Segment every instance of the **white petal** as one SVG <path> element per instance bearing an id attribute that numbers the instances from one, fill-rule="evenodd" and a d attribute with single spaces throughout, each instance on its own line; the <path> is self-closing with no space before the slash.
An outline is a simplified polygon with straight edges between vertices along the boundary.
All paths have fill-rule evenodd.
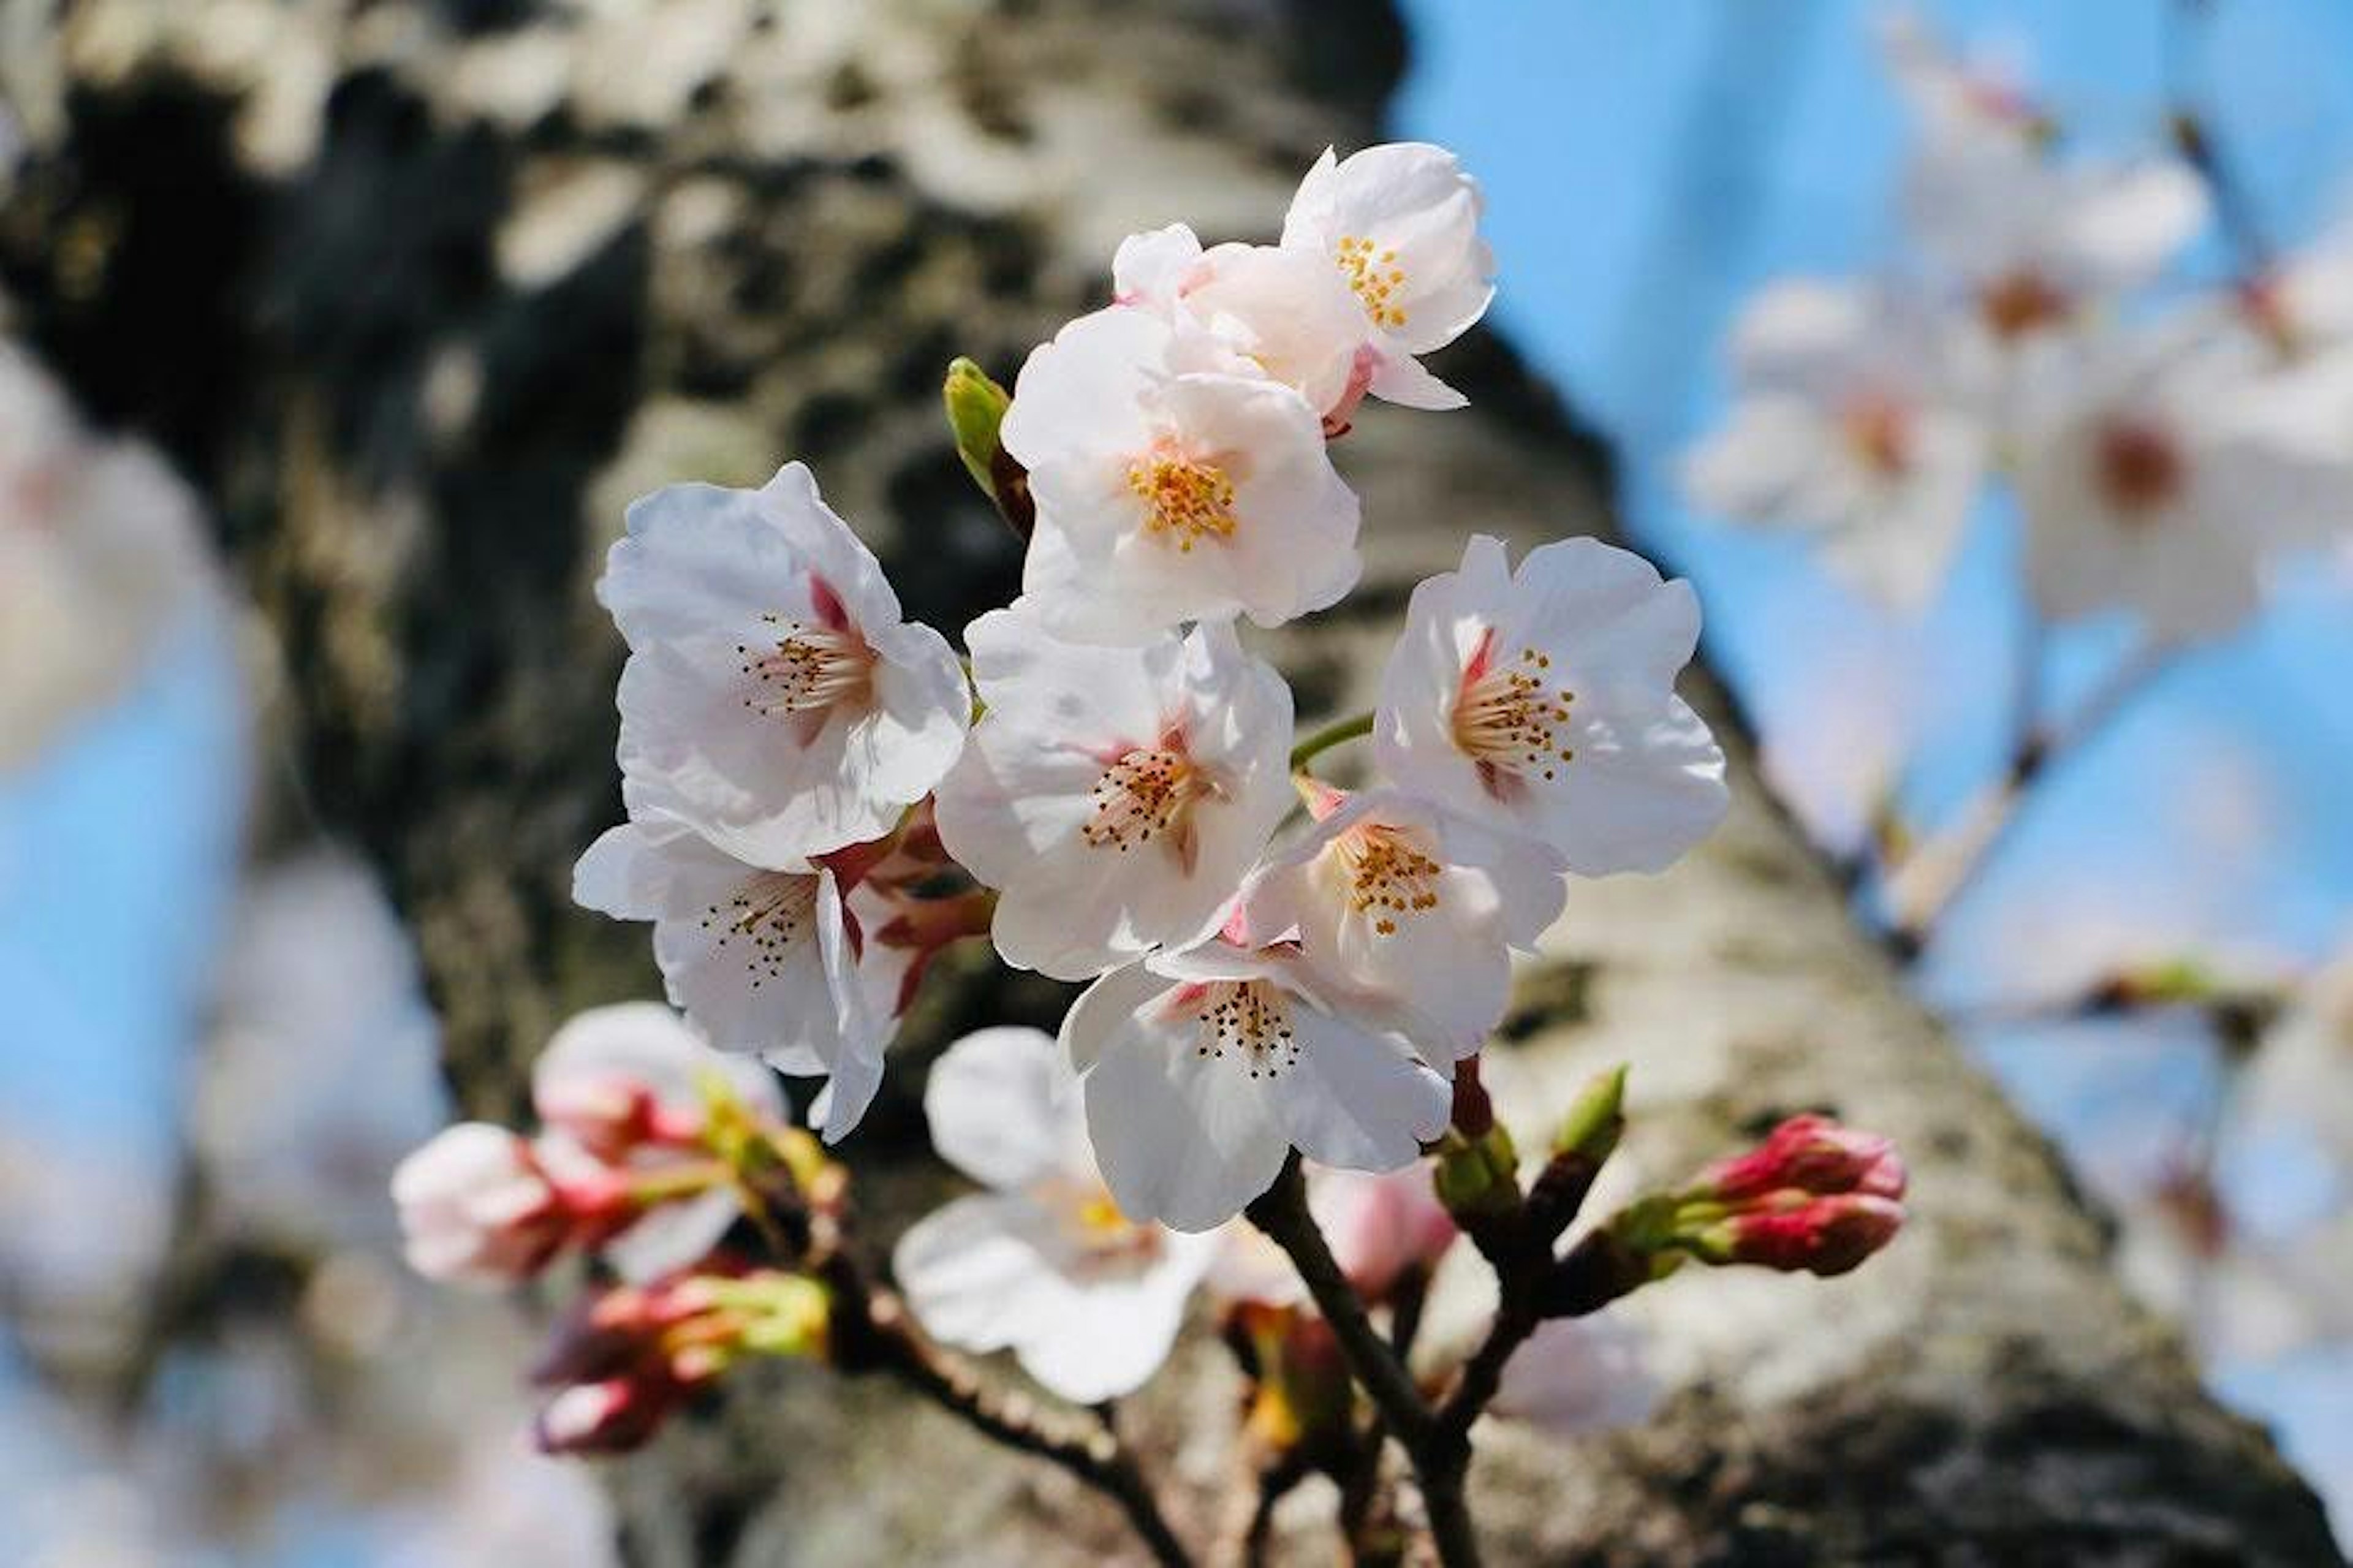
<path id="1" fill-rule="evenodd" d="M 700 1077 L 717 1072 L 752 1110 L 771 1116 L 782 1115 L 784 1100 L 773 1078 L 756 1064 L 712 1050 L 673 1009 L 652 1002 L 632 1002 L 586 1009 L 562 1025 L 533 1068 L 534 1093 L 574 1078 L 618 1076 L 644 1085 L 662 1104 L 686 1110 L 701 1103 Z"/>
<path id="2" fill-rule="evenodd" d="M 1307 1157 L 1325 1164 L 1377 1173 L 1398 1169 L 1419 1158 L 1421 1144 L 1445 1131 L 1452 1095 L 1447 1079 L 1409 1056 L 1399 1042 L 1374 1034 L 1314 1007 L 1293 1006 L 1290 1018 L 1300 1048 L 1295 1063 L 1271 1079 L 1288 1137 Z"/>
<path id="3" fill-rule="evenodd" d="M 910 1226 L 893 1251 L 892 1269 L 912 1310 L 927 1332 L 945 1342 L 980 1352 L 1004 1348 L 1025 1336 L 1044 1308 L 1049 1313 L 1067 1298 L 1051 1263 L 1037 1245 L 1034 1207 L 1024 1198 L 986 1193 L 958 1199 Z"/>
<path id="4" fill-rule="evenodd" d="M 1001 1189 L 1016 1189 L 1060 1167 L 1071 1124 L 1082 1117 L 1075 1074 L 1052 1038 L 1033 1027 L 998 1026 L 970 1033 L 951 1045 L 932 1068 L 923 1100 L 934 1145 L 943 1158 L 978 1182 Z"/>
<path id="5" fill-rule="evenodd" d="M 1098 1163 L 1117 1205 L 1131 1219 L 1156 1221 L 1180 1231 L 1206 1231 L 1231 1218 L 1271 1184 L 1291 1146 L 1273 1102 L 1272 1081 L 1250 1077 L 1236 1058 L 1200 1052 L 1191 1038 L 1132 1019 L 1127 1027 L 1112 1031 L 1085 1082 L 1087 1120 Z"/>
<path id="6" fill-rule="evenodd" d="M 644 1283 L 702 1261 L 742 1215 L 741 1204 L 732 1189 L 718 1188 L 684 1202 L 660 1205 L 602 1247 L 601 1254 L 627 1281 Z"/>

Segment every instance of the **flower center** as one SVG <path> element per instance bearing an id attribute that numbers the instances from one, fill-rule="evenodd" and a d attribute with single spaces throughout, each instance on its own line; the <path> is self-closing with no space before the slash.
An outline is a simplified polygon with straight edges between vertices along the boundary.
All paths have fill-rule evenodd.
<path id="1" fill-rule="evenodd" d="M 1881 479 L 1899 479 L 1910 467 L 1912 431 L 1910 410 L 1898 400 L 1879 393 L 1864 393 L 1851 400 L 1841 414 L 1841 425 L 1848 447 L 1866 469 Z"/>
<path id="2" fill-rule="evenodd" d="M 1352 913 L 1370 917 L 1374 931 L 1382 936 L 1396 933 L 1397 917 L 1435 909 L 1440 901 L 1438 885 L 1443 867 L 1414 846 L 1398 828 L 1374 824 L 1357 826 L 1340 835 L 1332 847 L 1348 879 L 1348 900 Z"/>
<path id="3" fill-rule="evenodd" d="M 2151 422 L 2127 420 L 2112 423 L 2098 432 L 2095 455 L 2097 480 L 2104 496 L 2118 512 L 2133 522 L 2146 521 L 2146 514 L 2177 498 L 2185 481 L 2187 465 L 2180 448 L 2168 431 Z"/>
<path id="4" fill-rule="evenodd" d="M 1217 465 L 1164 451 L 1133 461 L 1127 472 L 1127 486 L 1146 506 L 1146 535 L 1172 540 L 1180 552 L 1188 552 L 1200 539 L 1229 539 L 1236 531 L 1235 487 L 1224 469 Z"/>
<path id="5" fill-rule="evenodd" d="M 779 978 L 796 946 L 810 931 L 819 878 L 812 874 L 765 871 L 740 885 L 725 901 L 707 906 L 700 924 L 705 931 L 716 931 L 715 947 L 723 952 L 733 948 L 750 973 L 752 989 L 758 990 L 765 981 Z"/>
<path id="6" fill-rule="evenodd" d="M 1213 778 L 1192 761 L 1180 741 L 1171 738 L 1156 748 L 1138 748 L 1124 752 L 1105 769 L 1092 791 L 1093 813 L 1082 830 L 1084 841 L 1092 847 L 1114 849 L 1122 853 L 1158 839 L 1189 867 L 1194 845 L 1193 811 L 1198 803 L 1219 794 Z"/>
<path id="7" fill-rule="evenodd" d="M 1214 982 L 1202 986 L 1195 1002 L 1198 1057 L 1221 1059 L 1230 1055 L 1239 1058 L 1252 1079 L 1270 1077 L 1296 1062 L 1300 1051 L 1291 1026 L 1287 999 L 1277 987 L 1262 980 Z"/>
<path id="8" fill-rule="evenodd" d="M 1989 328 L 2001 339 L 2012 340 L 2058 321 L 2069 312 L 2068 298 L 2032 268 L 2019 268 L 1995 279 L 1981 289 L 1978 299 L 1979 310 Z"/>
<path id="9" fill-rule="evenodd" d="M 736 644 L 741 673 L 752 679 L 754 689 L 742 700 L 744 708 L 773 715 L 825 714 L 839 706 L 864 707 L 871 700 L 874 651 L 849 627 L 800 624 L 769 613 L 761 619 L 776 632 L 773 645 Z"/>
<path id="10" fill-rule="evenodd" d="M 1348 235 L 1338 241 L 1335 257 L 1344 278 L 1359 299 L 1375 325 L 1389 330 L 1404 326 L 1409 317 L 1399 302 L 1408 275 L 1397 264 L 1398 253 L 1394 248 L 1377 248 L 1370 239 Z"/>
<path id="11" fill-rule="evenodd" d="M 1574 692 L 1549 683 L 1549 656 L 1534 647 L 1523 647 L 1516 661 L 1498 668 L 1493 658 L 1493 631 L 1488 631 L 1464 669 L 1451 723 L 1454 743 L 1477 764 L 1482 785 L 1499 796 L 1534 774 L 1551 782 L 1559 766 L 1574 760 L 1573 750 L 1559 743 L 1559 731 L 1568 723 Z"/>

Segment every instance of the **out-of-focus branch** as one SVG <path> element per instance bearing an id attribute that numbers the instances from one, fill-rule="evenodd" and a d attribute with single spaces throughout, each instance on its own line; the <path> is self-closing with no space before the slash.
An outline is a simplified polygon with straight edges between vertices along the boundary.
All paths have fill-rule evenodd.
<path id="1" fill-rule="evenodd" d="M 1888 943 L 1905 960 L 1918 957 L 1940 920 L 1980 879 L 2014 829 L 2027 793 L 2058 758 L 2075 753 L 2113 722 L 2118 713 L 2169 668 L 2179 650 L 2169 644 L 2148 644 L 2128 658 L 2081 707 L 2060 734 L 2038 726 L 2022 735 L 2003 773 L 1964 807 L 1951 827 L 1929 838 L 1886 874 L 1886 894 L 1892 911 Z"/>

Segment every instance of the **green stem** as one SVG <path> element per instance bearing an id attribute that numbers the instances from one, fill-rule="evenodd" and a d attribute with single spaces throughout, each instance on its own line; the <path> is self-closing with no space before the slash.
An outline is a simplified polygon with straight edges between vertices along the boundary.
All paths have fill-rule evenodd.
<path id="1" fill-rule="evenodd" d="M 1314 758 L 1324 752 L 1346 742 L 1370 735 L 1375 722 L 1375 715 L 1368 711 L 1330 723 L 1313 732 L 1294 747 L 1290 755 L 1290 766 L 1294 773 L 1303 771 Z"/>

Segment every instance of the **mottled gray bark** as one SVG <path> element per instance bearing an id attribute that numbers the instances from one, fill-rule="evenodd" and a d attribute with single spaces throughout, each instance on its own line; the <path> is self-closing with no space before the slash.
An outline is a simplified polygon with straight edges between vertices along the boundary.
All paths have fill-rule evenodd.
<path id="1" fill-rule="evenodd" d="M 285 647 L 289 735 L 317 815 L 380 864 L 421 940 L 460 1099 L 478 1112 L 512 1110 L 523 1064 L 569 1008 L 651 986 L 643 937 L 568 906 L 570 860 L 618 807 L 610 759 L 618 646 L 588 590 L 627 496 L 678 477 L 750 482 L 799 455 L 883 552 L 912 608 L 950 625 L 1010 592 L 1017 555 L 945 447 L 934 404 L 940 370 L 959 351 L 1008 374 L 1023 348 L 1094 297 L 1119 234 L 1182 216 L 1210 235 L 1263 233 L 1321 146 L 1368 138 L 1402 56 L 1399 25 L 1380 0 L 1137 6 L 1065 0 L 839 5 L 677 0 L 625 16 L 524 0 L 76 0 L 53 26 L 42 5 L 0 0 L 1 81 L 33 133 L 35 160 L 0 216 L 0 271 L 29 335 L 101 417 L 155 435 L 209 493 L 239 574 Z M 1498 1563 L 2334 1563 L 2318 1505 L 2261 1436 L 2206 1397 L 2177 1340 L 2125 1300 L 2107 1269 L 2104 1235 L 2050 1154 L 1920 1010 L 1763 788 L 1719 692 L 1702 676 L 1691 693 L 1734 741 L 1735 812 L 1715 840 L 1669 876 L 1579 885 L 1488 1074 L 1507 1118 L 1538 1128 L 1586 1070 L 1617 1058 L 1635 1063 L 1630 1166 L 1663 1178 L 1790 1110 L 1822 1107 L 1900 1138 L 1915 1171 L 1915 1221 L 1889 1255 L 1845 1280 L 1683 1276 L 1631 1304 L 1658 1331 L 1670 1395 L 1657 1422 L 1629 1436 L 1564 1447 L 1494 1429 L 1473 1483 Z M 892 1393 L 789 1368 L 758 1378 L 614 1474 L 634 1555 L 647 1563 L 1089 1562 L 1122 1546 L 1108 1510 Z M 1493 341 L 1474 341 L 1440 367 L 1477 405 L 1465 415 L 1366 417 L 1341 458 L 1365 495 L 1371 570 L 1349 607 L 1280 639 L 1309 716 L 1357 700 L 1411 580 L 1451 562 L 1472 527 L 1525 541 L 1607 526 L 1597 453 Z M 849 1151 L 884 1223 L 937 1185 L 913 1149 L 912 1088 L 946 1016 L 1051 1012 L 1056 988 L 962 980 L 935 989 L 885 1101 Z M 1214 1514 L 1234 1385 L 1213 1346 L 1194 1346 L 1138 1411 L 1199 1515 Z"/>

